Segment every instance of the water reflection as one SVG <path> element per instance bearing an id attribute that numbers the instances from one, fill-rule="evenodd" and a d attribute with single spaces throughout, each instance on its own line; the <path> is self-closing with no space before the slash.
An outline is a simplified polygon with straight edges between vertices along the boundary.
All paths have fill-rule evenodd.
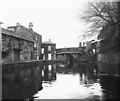
<path id="1" fill-rule="evenodd" d="M 112 65 L 102 64 L 98 63 L 98 64 L 77 62 L 73 62 L 70 67 L 69 63 L 60 63 L 48 65 L 34 66 L 29 67 L 23 70 L 14 70 L 13 72 L 5 73 L 3 76 L 3 89 L 2 87 L 3 93 L 3 98 L 6 99 L 33 99 L 34 97 L 34 100 L 39 99 L 84 99 L 87 101 L 104 101 L 107 99 L 119 99 L 118 95 L 119 93 L 118 88 L 120 78 L 119 76 L 119 72 L 117 67 Z"/>
<path id="2" fill-rule="evenodd" d="M 2 80 L 2 97 L 4 100 L 7 99 L 31 99 L 34 94 L 37 90 L 41 90 L 42 88 L 42 75 L 41 71 L 42 71 L 41 67 L 33 67 L 32 65 L 32 67 L 22 70 L 14 70 L 13 72 L 5 73 L 3 71 Z"/>
<path id="3" fill-rule="evenodd" d="M 56 66 L 55 72 L 56 70 L 56 78 L 53 82 L 48 75 L 46 79 L 44 79 L 44 80 L 42 86 L 43 84 L 43 90 L 36 92 L 38 93 L 33 96 L 37 99 L 85 99 L 88 101 L 104 101 L 107 99 L 118 99 L 118 84 L 119 80 L 120 80 L 118 76 L 114 76 L 119 72 L 115 70 L 114 71 L 110 71 L 114 69 L 109 68 L 109 65 L 106 65 L 106 68 L 105 68 L 104 64 L 95 64 L 85 63 L 75 62 L 70 66 L 66 63 L 59 63 L 53 66 Z M 49 70 L 47 70 L 47 74 L 51 73 L 51 69 Z M 104 70 L 104 68 L 106 69 L 107 68 L 109 70 Z M 49 83 L 44 81 L 49 81 Z M 115 66 L 114 68 L 116 68 Z M 53 74 L 49 74 L 51 75 Z M 52 65 L 51 66 L 52 68 Z M 115 83 L 112 83 L 113 82 Z"/>
<path id="4" fill-rule="evenodd" d="M 72 63 L 74 64 L 70 67 L 69 65 L 65 64 L 57 63 L 59 64 L 54 65 L 50 65 L 52 66 L 50 67 L 55 66 L 54 69 L 51 69 L 49 70 L 49 68 L 45 66 L 44 69 L 44 75 L 43 86 L 43 90 L 39 91 L 38 92 L 38 93 L 33 96 L 37 98 L 35 99 L 86 99 L 93 95 L 95 96 L 99 96 L 100 97 L 102 93 L 102 91 L 101 87 L 99 83 L 99 80 L 97 79 L 97 75 L 94 75 L 96 72 L 97 71 L 96 64 L 77 63 Z M 55 70 L 56 72 L 56 78 L 53 82 L 52 80 L 51 77 L 52 79 L 51 75 L 55 74 L 49 71 L 52 71 L 50 70 Z M 48 81 L 50 82 L 45 82 Z M 56 66 L 56 70 L 55 68 Z M 49 74 L 50 73 L 52 74 Z M 54 76 L 53 77 L 54 79 Z"/>
<path id="5" fill-rule="evenodd" d="M 102 87 L 103 93 L 103 99 L 107 98 L 108 99 L 119 99 L 119 87 L 120 81 L 119 83 L 120 79 L 120 78 L 115 76 L 110 75 L 112 76 L 110 76 L 103 75 L 99 76 L 100 79 L 100 83 Z"/>
<path id="6" fill-rule="evenodd" d="M 55 80 L 56 80 L 56 66 L 54 65 L 44 65 L 43 68 L 42 73 L 43 71 L 42 79 L 43 77 L 43 81 L 48 81 L 49 83 Z"/>

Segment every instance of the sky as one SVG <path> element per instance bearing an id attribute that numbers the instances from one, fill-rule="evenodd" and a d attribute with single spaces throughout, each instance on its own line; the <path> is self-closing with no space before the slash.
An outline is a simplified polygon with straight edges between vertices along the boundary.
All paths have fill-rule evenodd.
<path id="1" fill-rule="evenodd" d="M 3 28 L 7 28 L 9 26 L 13 26 L 17 24 L 15 23 L 19 23 L 22 25 L 28 28 L 29 22 L 32 22 L 34 26 L 33 29 L 36 32 L 41 35 L 42 35 L 42 41 L 46 41 L 49 39 L 50 39 L 55 43 L 57 48 L 72 47 L 78 47 L 80 39 L 79 40 L 78 36 L 83 33 L 86 27 L 80 19 L 79 17 L 79 13 L 84 9 L 85 9 L 84 4 L 84 0 L 0 0 L 0 13 L 1 11 L 0 18 L 0 22 L 3 22 L 2 26 Z"/>

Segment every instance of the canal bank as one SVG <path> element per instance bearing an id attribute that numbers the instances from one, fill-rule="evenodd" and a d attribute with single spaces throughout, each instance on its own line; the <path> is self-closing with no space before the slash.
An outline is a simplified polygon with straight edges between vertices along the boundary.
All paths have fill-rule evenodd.
<path id="1" fill-rule="evenodd" d="M 6 63 L 2 63 L 2 69 L 3 73 L 11 72 L 17 70 L 23 70 L 27 68 L 41 65 L 45 65 L 46 64 L 47 65 L 53 63 L 55 63 L 55 60 L 33 60 L 29 61 L 25 61 L 13 62 Z"/>

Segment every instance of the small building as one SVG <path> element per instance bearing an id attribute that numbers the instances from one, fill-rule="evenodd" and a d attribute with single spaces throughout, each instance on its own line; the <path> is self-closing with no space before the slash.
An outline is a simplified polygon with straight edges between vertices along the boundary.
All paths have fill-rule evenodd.
<path id="1" fill-rule="evenodd" d="M 84 42 L 79 42 L 79 53 L 81 54 L 85 54 L 86 52 L 86 43 Z"/>
<path id="2" fill-rule="evenodd" d="M 51 41 L 51 39 L 47 40 L 49 41 L 44 41 L 42 44 L 42 53 L 43 59 L 52 60 L 56 60 L 56 44 Z"/>
<path id="3" fill-rule="evenodd" d="M 14 32 L 18 32 L 16 33 L 23 37 L 27 37 L 26 38 L 34 40 L 34 45 L 33 52 L 34 50 L 33 55 L 33 59 L 36 60 L 37 58 L 37 60 L 41 58 L 41 51 L 42 37 L 41 35 L 33 31 L 33 24 L 31 23 L 29 23 L 29 28 L 26 27 L 21 25 L 18 23 L 17 22 L 16 26 L 12 26 L 8 27 L 8 30 Z"/>
<path id="4" fill-rule="evenodd" d="M 97 53 L 97 46 L 98 40 L 90 40 L 92 41 L 87 41 L 86 44 L 86 50 L 87 54 L 93 54 Z"/>
<path id="5" fill-rule="evenodd" d="M 2 59 L 4 63 L 9 62 L 24 61 L 28 60 L 32 60 L 33 59 L 33 55 L 34 51 L 33 53 L 34 44 L 34 40 L 31 39 L 26 37 L 21 36 L 19 33 L 7 30 L 7 29 L 2 28 Z"/>

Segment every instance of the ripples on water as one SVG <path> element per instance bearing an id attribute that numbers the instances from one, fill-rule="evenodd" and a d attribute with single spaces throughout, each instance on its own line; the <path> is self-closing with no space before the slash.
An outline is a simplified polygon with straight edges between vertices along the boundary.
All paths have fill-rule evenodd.
<path id="1" fill-rule="evenodd" d="M 64 64 L 59 63 L 50 65 L 46 65 L 35 68 L 29 69 L 22 71 L 18 72 L 17 74 L 13 73 L 10 73 L 3 76 L 3 83 L 4 97 L 11 98 L 18 98 L 22 97 L 23 99 L 32 98 L 33 100 L 42 99 L 84 99 L 87 101 L 104 101 L 107 99 L 117 99 L 119 94 L 118 87 L 120 78 L 119 77 L 117 70 L 116 69 L 118 68 L 114 67 L 115 68 L 106 65 L 81 63 L 76 62 L 71 66 Z M 9 90 L 5 89 L 7 88 L 11 89 Z M 13 93 L 8 93 L 11 91 Z M 18 92 L 20 93 L 15 93 Z"/>
<path id="2" fill-rule="evenodd" d="M 105 73 L 103 74 L 101 74 L 102 70 L 100 72 L 98 67 L 97 69 L 97 64 L 76 63 L 74 63 L 72 67 L 70 67 L 65 64 L 58 64 L 54 67 L 56 67 L 56 80 L 52 81 L 52 76 L 50 81 L 49 79 L 48 82 L 43 81 L 42 87 L 43 85 L 43 90 L 36 92 L 38 93 L 34 95 L 35 99 L 86 99 L 91 100 L 89 99 L 95 100 L 93 99 L 100 100 L 108 98 L 106 99 L 117 99 L 118 96 L 117 91 L 118 93 L 117 89 L 118 85 L 117 86 L 118 80 L 118 78 L 114 76 L 110 76 Z M 49 74 L 51 70 L 48 70 L 48 74 Z M 114 87 L 115 85 L 116 87 L 116 88 Z M 117 94 L 112 94 L 115 93 Z M 114 85 L 113 83 L 114 81 Z M 100 68 L 101 70 L 101 67 Z"/>
<path id="3" fill-rule="evenodd" d="M 85 84 L 86 81 L 84 79 L 80 81 L 80 79 L 79 74 L 72 75 L 70 74 L 65 75 L 63 74 L 57 74 L 57 80 L 51 83 L 52 84 L 46 83 L 43 82 L 43 90 L 38 92 L 34 97 L 37 97 L 37 99 L 82 99 L 87 98 L 94 95 L 99 96 L 101 96 L 102 92 L 101 88 L 99 84 L 100 83 L 89 84 Z"/>

